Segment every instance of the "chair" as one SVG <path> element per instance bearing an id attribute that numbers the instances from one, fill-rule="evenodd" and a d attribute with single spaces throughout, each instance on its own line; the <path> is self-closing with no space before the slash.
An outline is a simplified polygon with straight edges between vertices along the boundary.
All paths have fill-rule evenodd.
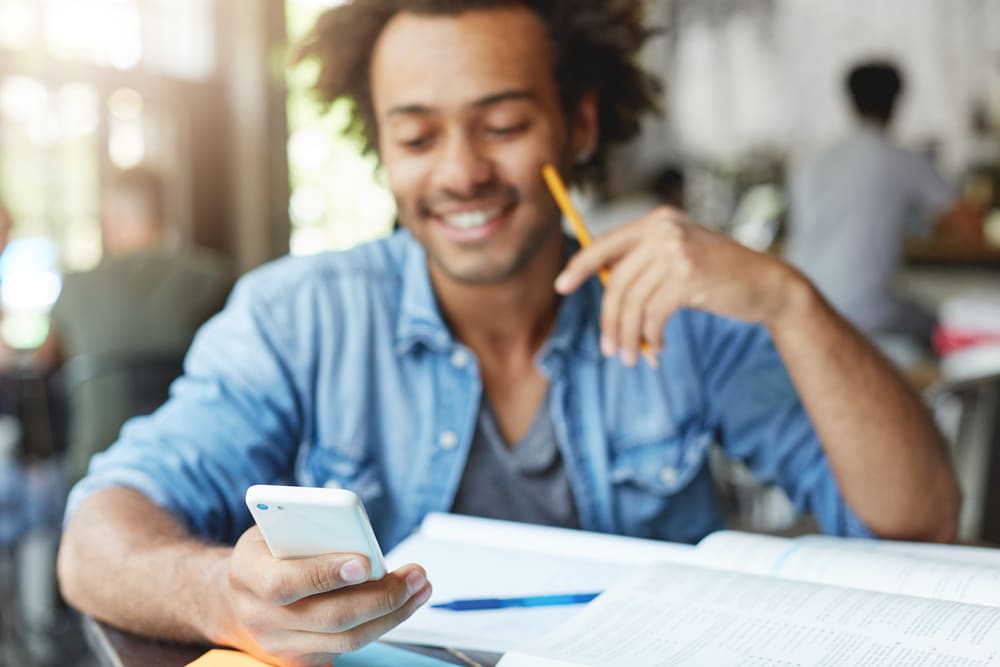
<path id="1" fill-rule="evenodd" d="M 70 397 L 84 386 L 99 379 L 122 378 L 127 388 L 127 400 L 124 418 L 151 413 L 168 398 L 170 384 L 183 373 L 183 354 L 165 353 L 161 354 L 100 355 L 78 355 L 65 363 L 60 372 L 65 392 Z"/>
<path id="2" fill-rule="evenodd" d="M 68 404 L 69 431 L 66 452 L 68 476 L 71 482 L 83 475 L 90 457 L 115 442 L 123 424 L 130 418 L 151 413 L 168 398 L 170 384 L 183 373 L 183 356 L 179 353 L 124 353 L 100 355 L 79 355 L 66 362 L 58 373 Z"/>
<path id="3" fill-rule="evenodd" d="M 0 665 L 54 664 L 57 648 L 65 651 L 65 641 L 75 632 L 76 622 L 59 601 L 55 576 L 55 562 L 63 500 L 66 491 L 63 476 L 67 470 L 70 480 L 80 476 L 91 453 L 112 443 L 127 418 L 152 412 L 167 399 L 171 382 L 183 373 L 182 353 L 75 356 L 49 378 L 40 373 L 21 372 L 8 377 L 7 388 L 18 416 L 1 422 L 24 423 L 24 433 L 7 434 L 5 450 L 18 446 L 21 458 L 31 465 L 17 465 L 13 451 L 0 451 L 0 486 Z M 95 402 L 77 400 L 93 388 L 104 412 L 99 420 L 89 420 L 83 450 L 75 449 L 73 426 L 79 424 L 81 415 L 72 413 L 76 406 L 94 407 Z M 68 403 L 70 428 L 65 470 L 57 456 L 61 450 L 61 403 Z M 4 445 L 4 436 L 12 427 L 0 428 L 0 445 Z"/>
<path id="4" fill-rule="evenodd" d="M 931 407 L 939 426 L 952 446 L 952 458 L 963 495 L 958 538 L 963 541 L 983 541 L 1000 543 L 1000 441 L 1000 372 L 953 380 L 945 379 L 933 384 L 924 391 L 924 397 Z"/>

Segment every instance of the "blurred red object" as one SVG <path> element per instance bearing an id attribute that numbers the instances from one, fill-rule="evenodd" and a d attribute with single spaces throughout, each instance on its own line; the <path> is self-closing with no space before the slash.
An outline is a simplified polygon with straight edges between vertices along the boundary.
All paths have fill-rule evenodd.
<path id="1" fill-rule="evenodd" d="M 934 332 L 933 341 L 935 349 L 939 355 L 943 356 L 951 353 L 985 344 L 1000 345 L 1000 331 L 981 331 L 965 330 L 940 326 Z"/>

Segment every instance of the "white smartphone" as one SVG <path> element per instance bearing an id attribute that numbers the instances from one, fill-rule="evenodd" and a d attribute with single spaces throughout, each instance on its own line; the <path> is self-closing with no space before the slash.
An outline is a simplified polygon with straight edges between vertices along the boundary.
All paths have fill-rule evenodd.
<path id="1" fill-rule="evenodd" d="M 309 557 L 329 553 L 357 553 L 367 557 L 371 565 L 370 581 L 380 579 L 387 573 L 382 553 L 361 500 L 356 494 L 348 490 L 274 485 L 253 485 L 246 491 L 246 503 L 270 550 L 276 558 L 289 559 Z"/>

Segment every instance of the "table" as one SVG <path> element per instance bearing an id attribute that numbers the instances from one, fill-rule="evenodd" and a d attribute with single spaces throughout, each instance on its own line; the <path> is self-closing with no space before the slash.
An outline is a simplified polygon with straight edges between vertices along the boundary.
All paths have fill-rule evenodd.
<path id="1" fill-rule="evenodd" d="M 84 635 L 102 667 L 148 667 L 153 664 L 159 667 L 183 667 L 206 652 L 207 647 L 171 643 L 134 635 L 89 617 L 83 617 Z M 456 665 L 494 667 L 500 656 L 493 654 L 470 652 L 464 653 L 466 661 L 444 650 L 405 645 L 400 647 L 423 653 Z"/>
<path id="2" fill-rule="evenodd" d="M 1000 248 L 994 247 L 982 242 L 970 242 L 958 240 L 951 240 L 931 239 L 929 240 L 913 240 L 906 243 L 905 248 L 905 257 L 908 264 L 947 266 L 957 266 L 991 268 L 995 269 L 1000 267 Z"/>

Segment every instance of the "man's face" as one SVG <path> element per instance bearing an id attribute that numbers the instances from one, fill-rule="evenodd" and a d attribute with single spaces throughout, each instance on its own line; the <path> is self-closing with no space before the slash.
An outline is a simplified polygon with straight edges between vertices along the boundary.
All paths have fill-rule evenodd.
<path id="1" fill-rule="evenodd" d="M 591 123 L 580 121 L 568 129 L 553 78 L 550 45 L 539 17 L 523 7 L 470 10 L 456 16 L 424 16 L 403 12 L 392 19 L 376 42 L 370 76 L 379 133 L 379 151 L 397 202 L 401 222 L 425 248 L 435 268 L 452 279 L 467 284 L 495 283 L 509 278 L 529 262 L 559 225 L 559 213 L 541 178 L 541 166 L 548 161 L 565 168 L 576 151 L 592 147 Z"/>

